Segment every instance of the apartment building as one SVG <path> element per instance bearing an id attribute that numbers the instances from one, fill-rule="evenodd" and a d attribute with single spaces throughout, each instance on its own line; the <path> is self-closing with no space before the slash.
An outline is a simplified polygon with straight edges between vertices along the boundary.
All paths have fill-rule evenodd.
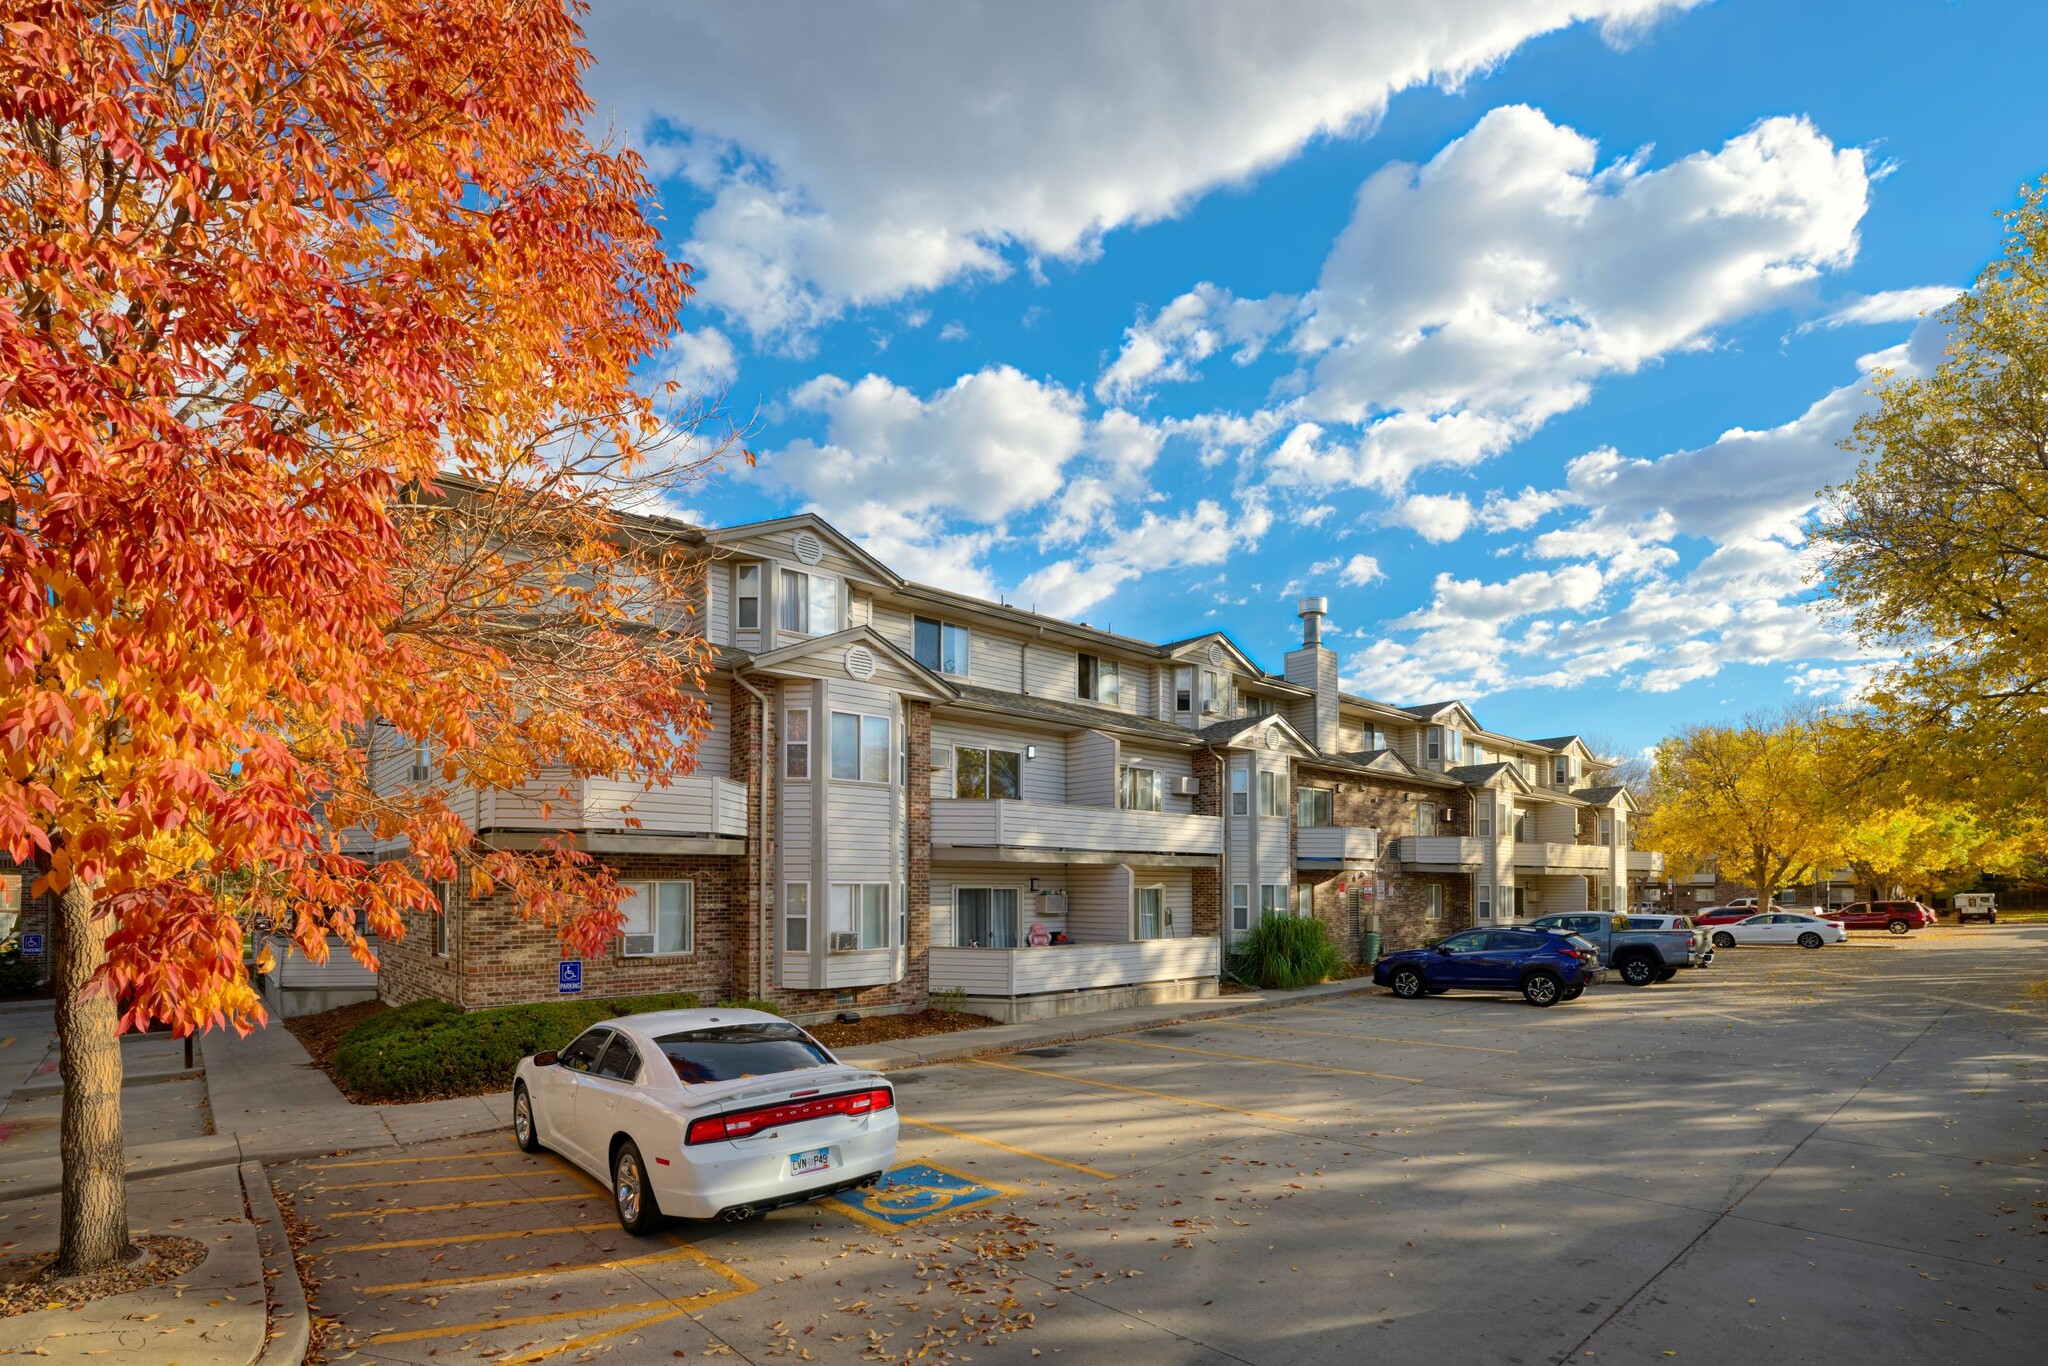
<path id="1" fill-rule="evenodd" d="M 921 1007 L 937 992 L 997 1018 L 1016 1019 L 1216 993 L 1230 943 L 1267 915 L 1317 915 L 1353 956 L 1373 931 L 1397 949 L 1464 927 L 1554 911 L 1628 904 L 1631 885 L 1662 877 L 1659 856 L 1629 849 L 1630 800 L 1576 736 L 1527 741 L 1484 730 L 1462 702 L 1400 707 L 1341 691 L 1338 656 L 1321 641 L 1323 599 L 1302 600 L 1303 642 L 1270 674 L 1220 631 L 1156 644 L 905 580 L 821 520 L 808 515 L 683 535 L 709 558 L 697 617 L 718 649 L 708 697 L 714 720 L 694 773 L 652 790 L 614 781 L 538 782 L 531 791 L 470 793 L 468 813 L 481 841 L 514 849 L 565 836 L 615 868 L 628 889 L 626 929 L 608 953 L 565 970 L 553 932 L 445 887 L 447 913 L 382 946 L 378 991 L 396 1003 L 432 995 L 470 1007 L 555 998 L 572 979 L 587 996 L 692 989 L 707 999 L 766 998 L 797 1019 Z M 405 783 L 423 760 L 399 753 L 374 756 L 380 782 Z"/>

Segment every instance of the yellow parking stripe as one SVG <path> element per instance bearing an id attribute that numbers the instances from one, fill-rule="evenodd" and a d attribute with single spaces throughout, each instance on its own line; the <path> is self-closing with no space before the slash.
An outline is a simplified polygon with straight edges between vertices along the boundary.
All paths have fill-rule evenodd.
<path id="1" fill-rule="evenodd" d="M 1037 1161 L 1063 1167 L 1084 1174 L 1104 1179 L 1114 1179 L 1115 1174 L 1082 1164 L 1017 1147 L 995 1140 L 933 1122 L 917 1120 L 899 1115 L 900 1123 L 945 1134 Z"/>
<path id="2" fill-rule="evenodd" d="M 359 1288 L 359 1293 L 388 1293 L 402 1291 L 464 1287 L 510 1280 L 574 1274 L 589 1271 L 611 1271 L 683 1260 L 707 1260 L 694 1249 L 688 1247 L 634 1257 L 610 1259 L 588 1263 L 570 1264 L 414 1281 L 368 1285 Z"/>
<path id="3" fill-rule="evenodd" d="M 493 1149 L 469 1153 L 358 1160 L 306 1164 L 308 1170 L 325 1170 L 433 1162 L 485 1160 L 500 1157 L 514 1157 L 522 1155 L 516 1149 Z"/>
<path id="4" fill-rule="evenodd" d="M 670 1300 L 653 1300 L 623 1304 L 607 1304 L 584 1308 L 377 1334 L 367 1340 L 366 1345 L 375 1346 L 493 1331 L 499 1329 L 641 1311 L 673 1309 L 678 1302 Z M 735 1293 L 721 1291 L 708 1293 L 716 1295 Z"/>
<path id="5" fill-rule="evenodd" d="M 1367 1077 L 1421 1085 L 1422 1079 L 1378 1072 L 1278 1059 L 1267 1056 L 1238 1054 L 1176 1044 L 1155 1042 L 1118 1036 L 1107 1036 L 1097 1041 L 1200 1054 L 1207 1056 L 1315 1071 Z"/>
<path id="6" fill-rule="evenodd" d="M 505 1359 L 500 1366 L 526 1366 L 564 1352 L 579 1349 L 644 1328 L 680 1317 L 691 1311 L 687 1309 L 673 1309 L 618 1327 L 589 1334 L 531 1354 Z"/>
<path id="7" fill-rule="evenodd" d="M 421 1185 L 439 1185 L 481 1181 L 504 1181 L 524 1175 L 551 1176 L 556 1174 L 544 1168 L 532 1168 L 521 1171 L 505 1171 L 470 1174 L 445 1175 L 401 1180 L 380 1179 L 356 1182 L 310 1185 L 301 1189 L 310 1192 L 324 1192 Z"/>
<path id="8" fill-rule="evenodd" d="M 1173 1095 L 1147 1089 L 1077 1077 L 1053 1071 L 1027 1067 L 980 1058 L 961 1059 L 970 1065 L 991 1067 L 1044 1077 L 1070 1084 L 1095 1087 L 1156 1098 L 1176 1103 L 1283 1122 L 1299 1122 L 1296 1117 L 1249 1109 Z"/>
<path id="9" fill-rule="evenodd" d="M 1251 1020 L 1222 1019 L 1205 1022 L 1211 1025 L 1223 1025 L 1252 1028 L 1285 1033 L 1349 1039 L 1424 1047 L 1514 1055 L 1518 1055 L 1521 1050 L 1484 1046 L 1466 1045 L 1427 1040 L 1419 1040 L 1362 1034 L 1350 1031 L 1307 1029 L 1264 1024 Z M 1326 1009 L 1315 1007 L 1298 1007 L 1304 1009 Z"/>
<path id="10" fill-rule="evenodd" d="M 595 1222 L 523 1229 L 399 1240 L 367 1242 L 319 1249 L 321 1255 L 427 1246 L 458 1246 L 471 1243 L 565 1233 L 590 1232 L 618 1228 L 617 1223 L 609 1221 Z"/>
<path id="11" fill-rule="evenodd" d="M 565 1194 L 454 1202 L 412 1206 L 379 1207 L 362 1210 L 349 1210 L 323 1213 L 322 1217 L 327 1219 L 364 1218 L 544 1203 L 556 1203 L 590 1199 L 608 1195 L 608 1192 L 598 1191 L 582 1194 Z"/>

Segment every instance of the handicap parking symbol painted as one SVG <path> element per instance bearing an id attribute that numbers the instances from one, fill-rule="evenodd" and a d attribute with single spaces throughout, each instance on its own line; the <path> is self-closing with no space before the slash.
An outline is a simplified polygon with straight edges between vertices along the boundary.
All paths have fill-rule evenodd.
<path id="1" fill-rule="evenodd" d="M 876 1186 L 845 1191 L 830 1197 L 826 1201 L 861 1221 L 887 1229 L 900 1228 L 980 1206 L 1016 1193 L 1007 1188 L 927 1163 L 911 1163 L 890 1170 Z"/>

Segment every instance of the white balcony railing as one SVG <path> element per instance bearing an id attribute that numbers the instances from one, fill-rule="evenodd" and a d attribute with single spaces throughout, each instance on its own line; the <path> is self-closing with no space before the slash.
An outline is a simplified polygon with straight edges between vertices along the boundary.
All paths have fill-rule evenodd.
<path id="1" fill-rule="evenodd" d="M 939 799 L 932 802 L 932 840 L 934 847 L 1011 848 L 1084 851 L 1218 855 L 1221 849 L 1221 820 L 1216 817 L 1010 800 Z"/>
<path id="2" fill-rule="evenodd" d="M 1333 827 L 1300 827 L 1296 833 L 1296 856 L 1298 861 L 1357 863 L 1371 862 L 1379 856 L 1379 831 L 1373 828 Z"/>
<path id="3" fill-rule="evenodd" d="M 1661 852 L 1632 850 L 1628 852 L 1627 871 L 1633 875 L 1645 875 L 1653 879 L 1661 879 L 1664 874 L 1664 857 Z"/>
<path id="4" fill-rule="evenodd" d="M 1518 842 L 1514 845 L 1514 864 L 1515 868 L 1594 872 L 1611 871 L 1614 865 L 1614 849 L 1608 846 L 1561 843 Z"/>
<path id="5" fill-rule="evenodd" d="M 538 785 L 518 793 L 483 793 L 480 825 L 501 829 L 621 831 L 646 834 L 691 834 L 745 837 L 747 830 L 747 802 L 745 785 L 716 775 L 693 775 L 673 780 L 666 788 L 601 778 L 558 785 Z"/>
<path id="6" fill-rule="evenodd" d="M 1487 842 L 1476 838 L 1449 836 L 1410 836 L 1394 840 L 1392 847 L 1393 856 L 1405 865 L 1476 867 L 1482 863 Z"/>
<path id="7" fill-rule="evenodd" d="M 933 991 L 958 990 L 972 996 L 1016 997 L 1156 982 L 1214 978 L 1219 968 L 1219 942 L 1213 937 L 1111 943 L 1089 943 L 1032 948 L 998 949 L 933 947 L 928 958 Z"/>

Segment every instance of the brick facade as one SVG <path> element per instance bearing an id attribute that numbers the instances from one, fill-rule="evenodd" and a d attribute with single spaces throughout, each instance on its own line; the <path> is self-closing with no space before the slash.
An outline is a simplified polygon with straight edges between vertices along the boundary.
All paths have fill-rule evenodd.
<path id="1" fill-rule="evenodd" d="M 1198 938 L 1219 936 L 1223 933 L 1222 880 L 1220 870 L 1216 868 L 1197 868 L 1192 872 L 1192 935 Z M 1192 802 L 1192 814 L 1215 817 L 1221 815 L 1223 795 L 1223 767 L 1221 757 L 1210 749 L 1197 750 L 1193 757 L 1193 772 L 1197 782 L 1197 791 Z"/>
<path id="2" fill-rule="evenodd" d="M 33 885 L 47 870 L 47 864 L 38 856 L 32 856 L 27 865 L 18 864 L 6 853 L 0 851 L 0 878 L 14 879 L 18 916 L 16 930 L 20 935 L 38 934 L 43 936 L 44 949 L 39 961 L 47 981 L 54 952 L 54 930 L 56 923 L 54 896 L 33 891 Z"/>
<path id="3" fill-rule="evenodd" d="M 1350 961 L 1363 960 L 1366 935 L 1377 927 L 1385 951 L 1418 946 L 1473 924 L 1469 877 L 1453 874 L 1404 874 L 1387 854 L 1394 840 L 1414 835 L 1416 803 L 1426 802 L 1453 813 L 1448 821 L 1440 817 L 1441 829 L 1463 835 L 1472 834 L 1473 798 L 1469 792 L 1406 784 L 1392 778 L 1376 778 L 1304 764 L 1299 771 L 1300 782 L 1332 786 L 1332 822 L 1343 828 L 1378 828 L 1382 855 L 1375 876 L 1362 873 L 1296 873 L 1297 885 L 1310 885 L 1313 910 Z M 1427 886 L 1434 884 L 1443 887 L 1443 919 L 1427 919 Z M 1387 889 L 1384 898 L 1376 895 L 1381 884 Z"/>

